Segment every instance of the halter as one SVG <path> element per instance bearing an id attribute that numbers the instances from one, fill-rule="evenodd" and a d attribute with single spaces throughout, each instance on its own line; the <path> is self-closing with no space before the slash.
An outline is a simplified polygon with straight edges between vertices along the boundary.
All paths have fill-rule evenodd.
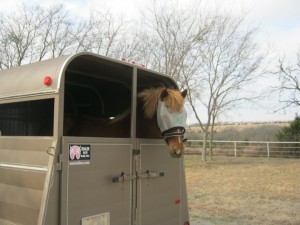
<path id="1" fill-rule="evenodd" d="M 184 137 L 187 114 L 187 113 L 184 107 L 183 107 L 179 113 L 173 112 L 170 108 L 166 107 L 164 103 L 160 100 L 158 103 L 157 112 L 157 119 L 158 125 L 163 136 L 166 139 L 170 137 Z"/>
<path id="2" fill-rule="evenodd" d="M 185 133 L 185 128 L 183 127 L 174 127 L 176 128 L 172 128 L 163 132 L 162 134 L 164 139 L 165 139 L 166 142 L 168 138 L 173 137 L 180 137 L 182 138 L 182 142 L 183 142 L 187 141 L 187 137 L 186 139 L 184 135 Z"/>

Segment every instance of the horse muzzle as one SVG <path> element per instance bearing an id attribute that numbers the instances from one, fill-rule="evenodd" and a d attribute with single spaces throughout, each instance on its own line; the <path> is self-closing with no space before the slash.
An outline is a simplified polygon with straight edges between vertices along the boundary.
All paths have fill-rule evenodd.
<path id="1" fill-rule="evenodd" d="M 177 158 L 181 157 L 185 150 L 184 143 L 187 140 L 184 138 L 185 128 L 183 127 L 176 127 L 178 128 L 173 128 L 167 131 L 162 133 L 163 136 L 167 144 L 169 149 L 170 155 L 173 158 Z"/>

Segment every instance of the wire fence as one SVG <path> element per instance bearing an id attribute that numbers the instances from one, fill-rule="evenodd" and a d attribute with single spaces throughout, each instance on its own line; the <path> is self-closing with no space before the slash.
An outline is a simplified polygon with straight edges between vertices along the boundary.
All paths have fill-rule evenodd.
<path id="1" fill-rule="evenodd" d="M 269 158 L 272 157 L 296 158 L 300 158 L 300 142 L 274 142 L 252 141 L 212 141 L 212 155 L 221 155 L 238 157 L 239 156 L 267 157 Z M 203 148 L 203 140 L 188 140 L 186 144 L 186 154 L 202 154 Z M 208 141 L 207 146 L 207 156 L 209 153 L 210 145 Z"/>

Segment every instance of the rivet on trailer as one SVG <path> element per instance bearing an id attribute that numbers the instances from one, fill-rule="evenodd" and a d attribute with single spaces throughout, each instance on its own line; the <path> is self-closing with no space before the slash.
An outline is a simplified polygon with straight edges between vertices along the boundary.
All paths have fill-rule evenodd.
<path id="1" fill-rule="evenodd" d="M 184 150 L 184 128 L 186 116 L 183 103 L 186 91 L 178 92 L 176 82 L 169 77 L 154 72 L 137 65 L 111 59 L 90 53 L 83 52 L 0 71 L 0 156 L 0 225 L 20 224 L 25 225 L 178 225 L 189 225 L 184 167 L 182 154 Z"/>

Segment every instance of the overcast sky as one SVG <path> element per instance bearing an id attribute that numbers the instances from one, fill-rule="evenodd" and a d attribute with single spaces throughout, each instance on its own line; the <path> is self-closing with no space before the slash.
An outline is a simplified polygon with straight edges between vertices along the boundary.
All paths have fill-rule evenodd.
<path id="1" fill-rule="evenodd" d="M 211 5 L 216 5 L 232 11 L 234 13 L 247 13 L 247 20 L 250 24 L 259 25 L 261 40 L 266 44 L 271 44 L 273 50 L 273 54 L 277 56 L 277 59 L 284 56 L 289 59 L 295 59 L 296 52 L 300 47 L 300 0 L 213 0 L 215 1 L 207 0 Z M 90 9 L 100 8 L 105 5 L 123 14 L 128 14 L 129 17 L 135 14 L 148 0 L 46 0 L 34 0 L 30 3 L 38 3 L 43 5 L 47 5 L 55 3 L 63 3 L 70 10 L 81 16 L 87 15 Z M 228 121 L 281 121 L 294 120 L 296 109 L 291 109 L 285 112 L 273 113 L 274 105 L 269 101 L 260 103 L 266 107 L 264 109 L 250 105 L 244 105 L 238 110 L 227 114 L 220 119 Z M 4 12 L 10 9 L 13 10 L 16 5 L 27 1 L 23 0 L 0 0 L 0 12 Z M 178 0 L 178 4 L 184 4 L 189 0 Z"/>

